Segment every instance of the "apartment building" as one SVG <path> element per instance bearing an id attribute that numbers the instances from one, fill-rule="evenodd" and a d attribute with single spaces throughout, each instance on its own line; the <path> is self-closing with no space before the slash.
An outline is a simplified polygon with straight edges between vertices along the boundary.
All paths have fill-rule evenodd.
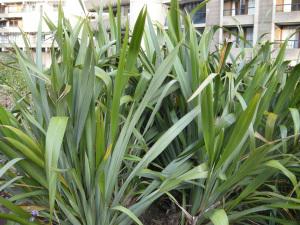
<path id="1" fill-rule="evenodd" d="M 15 43 L 21 48 L 25 48 L 25 44 L 22 35 L 22 31 L 26 34 L 29 44 L 33 51 L 36 47 L 36 39 L 38 27 L 40 20 L 41 14 L 46 15 L 55 22 L 57 18 L 58 9 L 60 0 L 0 0 L 0 51 L 7 51 L 11 48 L 13 43 Z M 76 20 L 76 16 L 84 14 L 78 1 L 72 0 L 61 0 L 65 13 L 71 22 Z M 45 22 L 43 22 L 42 29 L 42 44 L 43 56 L 45 64 L 49 64 L 50 58 L 48 53 L 53 41 L 52 35 L 49 31 Z"/>
<path id="2" fill-rule="evenodd" d="M 300 37 L 298 29 L 300 28 L 300 0 L 224 0 L 220 6 L 223 16 L 220 21 L 220 25 L 233 30 L 237 31 L 235 27 L 237 23 L 241 25 L 243 29 L 245 37 L 249 42 L 249 47 L 260 39 L 265 40 L 269 40 L 275 43 L 275 49 L 288 38 L 288 42 L 286 54 L 286 59 L 295 62 L 299 62 L 300 50 Z M 229 36 L 225 31 L 220 39 L 220 41 Z"/>
<path id="3" fill-rule="evenodd" d="M 233 51 L 237 52 L 241 41 L 231 33 L 238 33 L 241 31 L 237 28 L 237 24 L 241 26 L 243 32 L 247 42 L 245 47 L 251 52 L 251 48 L 259 39 L 264 40 L 269 40 L 276 43 L 275 50 L 285 39 L 289 38 L 286 59 L 294 61 L 299 61 L 300 49 L 300 34 L 298 30 L 300 27 L 300 0 L 210 0 L 207 5 L 196 13 L 192 19 L 194 24 L 197 29 L 202 30 L 206 26 L 219 25 L 225 28 L 223 32 L 218 32 L 215 38 L 215 44 L 221 43 L 224 39 L 228 39 L 234 43 L 234 47 Z M 131 26 L 134 24 L 139 12 L 144 5 L 147 5 L 148 11 L 153 20 L 165 25 L 166 15 L 170 0 L 123 0 L 122 3 L 122 8 L 125 7 L 124 13 L 124 17 L 129 16 Z M 202 0 L 180 0 L 180 6 L 188 12 L 194 9 Z M 94 11 L 99 5 L 99 0 L 87 0 L 87 8 Z M 116 4 L 117 0 L 103 0 L 104 5 L 112 4 Z"/>
<path id="4" fill-rule="evenodd" d="M 153 20 L 162 24 L 165 24 L 167 9 L 167 5 L 163 4 L 161 0 L 121 0 L 121 19 L 122 25 L 124 28 L 128 17 L 129 19 L 129 24 L 132 29 L 136 19 L 141 9 L 146 5 L 148 10 L 148 13 Z M 85 0 L 85 5 L 88 10 L 93 13 L 97 14 L 97 10 L 101 3 L 104 10 L 103 17 L 104 27 L 105 25 L 109 26 L 108 21 L 109 16 L 108 13 L 108 7 L 109 5 L 113 6 L 113 10 L 116 10 L 116 7 L 118 0 L 101 0 L 103 1 L 95 0 Z M 96 23 L 96 19 L 94 22 Z"/>

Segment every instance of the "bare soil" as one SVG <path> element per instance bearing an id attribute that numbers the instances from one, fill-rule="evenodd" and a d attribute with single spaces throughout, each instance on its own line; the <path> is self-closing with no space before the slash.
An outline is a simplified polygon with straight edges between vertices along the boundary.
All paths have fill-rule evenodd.
<path id="1" fill-rule="evenodd" d="M 144 225 L 179 225 L 180 223 L 180 217 L 181 213 L 178 209 L 174 203 L 170 202 L 170 200 L 166 199 L 160 199 L 151 206 L 140 218 Z"/>

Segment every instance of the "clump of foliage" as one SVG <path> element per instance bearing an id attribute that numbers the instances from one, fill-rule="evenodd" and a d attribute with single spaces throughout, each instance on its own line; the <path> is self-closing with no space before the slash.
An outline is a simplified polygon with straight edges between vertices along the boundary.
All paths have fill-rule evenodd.
<path id="1" fill-rule="evenodd" d="M 116 18 L 110 9 L 110 31 L 106 30 L 100 19 L 97 31 L 92 30 L 88 19 L 84 18 L 72 27 L 60 8 L 58 24 L 46 21 L 55 38 L 51 53 L 52 62 L 49 68 L 44 68 L 41 59 L 41 25 L 38 34 L 38 45 L 36 59 L 32 59 L 31 55 L 15 48 L 21 71 L 30 94 L 19 101 L 13 113 L 0 107 L 0 151 L 9 158 L 24 158 L 16 166 L 17 172 L 9 174 L 9 179 L 19 178 L 6 191 L 9 195 L 8 199 L 0 197 L 0 203 L 10 210 L 10 214 L 0 214 L 0 216 L 22 224 L 123 225 L 141 222 L 138 218 L 157 200 L 165 194 L 182 210 L 181 224 L 260 224 L 296 224 L 299 207 L 299 133 L 300 114 L 299 65 L 290 69 L 284 59 L 286 43 L 281 47 L 276 58 L 272 58 L 272 43 L 268 42 L 255 46 L 251 60 L 246 58 L 244 50 L 235 58 L 231 57 L 231 43 L 225 43 L 212 53 L 213 38 L 218 28 L 210 27 L 201 34 L 195 29 L 191 21 L 192 15 L 206 3 L 202 3 L 189 15 L 179 11 L 178 1 L 172 0 L 168 19 L 168 30 L 153 26 L 144 8 L 141 12 L 131 34 L 127 24 L 125 32 L 121 29 L 121 10 L 118 4 Z M 103 15 L 100 8 L 99 18 Z"/>
<path id="2" fill-rule="evenodd" d="M 13 99 L 12 97 L 15 91 L 16 92 L 20 94 L 23 95 L 26 93 L 26 86 L 24 82 L 24 80 L 19 69 L 18 68 L 17 64 L 16 59 L 12 54 L 13 53 L 6 52 L 8 53 L 4 53 L 0 54 L 0 105 L 5 106 L 11 107 L 13 103 Z"/>

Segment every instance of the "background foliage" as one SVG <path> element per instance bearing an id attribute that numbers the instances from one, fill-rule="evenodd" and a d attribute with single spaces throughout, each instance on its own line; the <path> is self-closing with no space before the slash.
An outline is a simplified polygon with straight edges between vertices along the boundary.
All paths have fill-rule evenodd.
<path id="1" fill-rule="evenodd" d="M 14 90 L 22 94 L 26 94 L 26 87 L 24 83 L 24 80 L 18 68 L 18 65 L 14 56 L 10 53 L 1 53 L 0 56 L 0 103 L 3 107 L 4 106 L 12 107 L 13 101 L 12 97 L 13 93 L 13 89 Z"/>

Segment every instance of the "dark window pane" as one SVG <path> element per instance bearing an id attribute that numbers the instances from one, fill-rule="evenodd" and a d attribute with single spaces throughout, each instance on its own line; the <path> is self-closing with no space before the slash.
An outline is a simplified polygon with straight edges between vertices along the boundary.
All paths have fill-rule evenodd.
<path id="1" fill-rule="evenodd" d="M 192 18 L 192 20 L 194 24 L 205 23 L 206 19 L 206 8 L 204 5 L 204 7 L 197 11 Z M 201 3 L 203 1 L 196 1 L 198 2 L 186 3 L 181 6 L 183 10 L 187 11 L 189 13 Z"/>

